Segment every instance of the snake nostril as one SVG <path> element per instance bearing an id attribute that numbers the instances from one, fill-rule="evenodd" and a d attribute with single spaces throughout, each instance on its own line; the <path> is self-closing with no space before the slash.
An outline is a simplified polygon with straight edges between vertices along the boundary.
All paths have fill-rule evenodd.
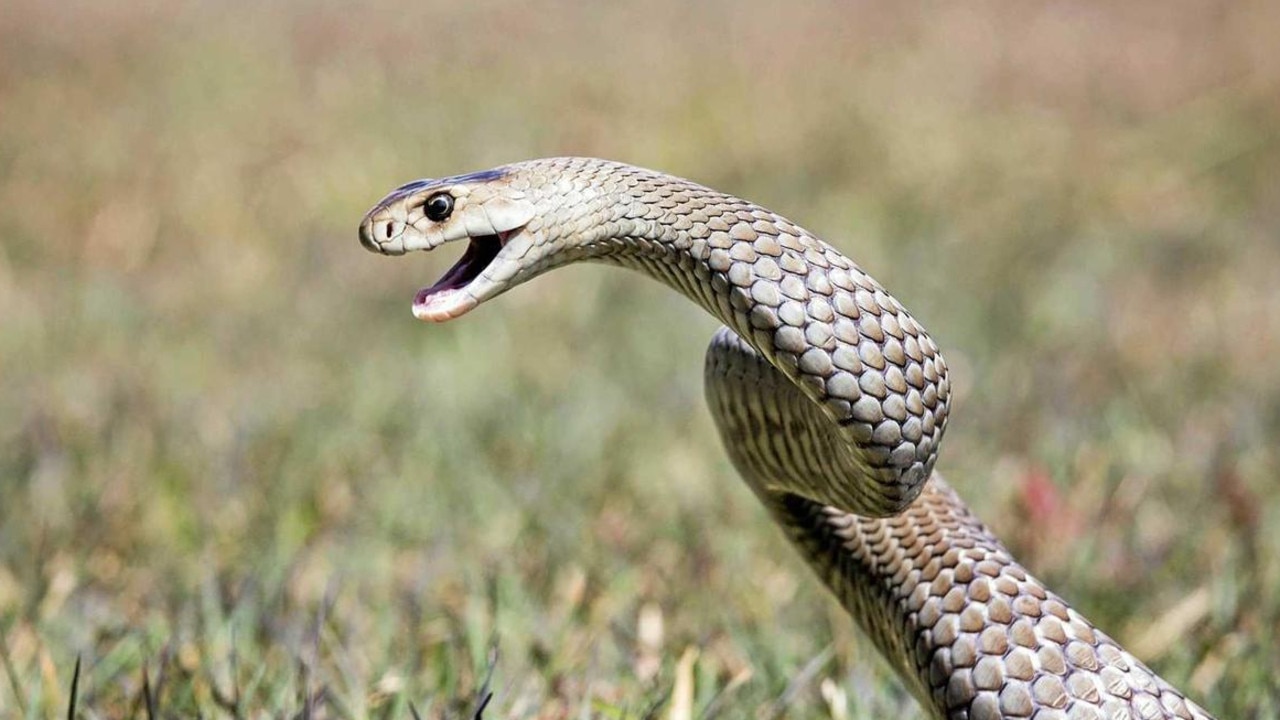
<path id="1" fill-rule="evenodd" d="M 359 234 L 361 242 L 368 249 L 377 252 L 385 252 L 388 245 L 403 228 L 403 224 L 393 219 L 371 220 L 362 223 Z"/>

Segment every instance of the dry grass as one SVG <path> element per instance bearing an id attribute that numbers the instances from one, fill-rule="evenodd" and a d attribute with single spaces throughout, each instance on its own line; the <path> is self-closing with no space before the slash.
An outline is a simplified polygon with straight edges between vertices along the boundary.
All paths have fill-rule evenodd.
<path id="1" fill-rule="evenodd" d="M 825 2 L 783 11 L 764 3 L 583 3 L 243 4 L 160 2 L 131 5 L 14 0 L 0 17 L 0 716 L 62 716 L 78 657 L 80 716 L 462 717 L 474 711 L 493 672 L 486 718 L 698 716 L 885 717 L 918 712 L 727 467 L 701 403 L 700 356 L 713 323 L 656 285 L 600 267 L 569 270 L 516 291 L 455 325 L 423 328 L 408 315 L 410 294 L 453 258 L 380 259 L 358 248 L 354 227 L 365 208 L 397 183 L 549 154 L 596 154 L 669 170 L 762 202 L 834 241 L 894 290 L 937 336 L 958 376 L 958 405 L 940 467 L 1039 575 L 1223 718 L 1279 714 L 1280 362 L 1280 13 L 1267 2 L 984 3 L 959 6 Z"/>

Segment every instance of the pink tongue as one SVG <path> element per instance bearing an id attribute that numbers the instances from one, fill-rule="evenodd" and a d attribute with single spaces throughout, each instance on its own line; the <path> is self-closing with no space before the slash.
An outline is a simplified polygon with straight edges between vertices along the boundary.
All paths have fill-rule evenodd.
<path id="1" fill-rule="evenodd" d="M 419 306 L 428 305 L 435 301 L 440 295 L 449 292 L 447 289 L 443 290 L 437 289 L 435 285 L 427 288 L 420 289 L 416 294 L 414 300 L 414 305 Z"/>

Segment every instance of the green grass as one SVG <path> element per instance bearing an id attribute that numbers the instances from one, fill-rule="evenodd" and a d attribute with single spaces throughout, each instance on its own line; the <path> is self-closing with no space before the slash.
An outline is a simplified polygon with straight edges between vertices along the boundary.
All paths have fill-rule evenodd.
<path id="1" fill-rule="evenodd" d="M 360 249 L 354 231 L 363 210 L 400 182 L 556 153 L 599 155 L 664 169 L 761 202 L 833 241 L 895 291 L 939 340 L 956 375 L 957 406 L 939 466 L 1034 572 L 1222 718 L 1280 714 L 1280 484 L 1280 181 L 1280 53 L 1274 44 L 1275 11 L 1258 2 L 961 8 L 823 4 L 785 12 L 763 3 L 511 6 L 493 2 L 386 5 L 164 3 L 127 9 L 18 0 L 0 18 L 0 717 L 65 717 L 77 660 L 80 717 L 469 717 L 488 694 L 484 718 L 789 717 L 877 718 L 919 711 L 775 529 L 723 457 L 701 399 L 701 353 L 715 323 L 655 283 L 600 266 L 569 269 L 517 289 L 457 323 L 428 328 L 411 319 L 408 300 L 453 257 L 378 258 Z"/>

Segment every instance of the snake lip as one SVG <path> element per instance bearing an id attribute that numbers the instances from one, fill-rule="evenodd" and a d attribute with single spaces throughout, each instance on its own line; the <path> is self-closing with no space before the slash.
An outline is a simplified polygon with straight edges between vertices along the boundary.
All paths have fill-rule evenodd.
<path id="1" fill-rule="evenodd" d="M 516 231 L 509 231 L 496 234 L 471 237 L 467 248 L 461 258 L 435 283 L 418 291 L 414 298 L 413 313 L 419 319 L 436 322 L 442 322 L 459 316 L 476 306 L 480 300 L 467 289 L 498 256 L 508 239 Z"/>

